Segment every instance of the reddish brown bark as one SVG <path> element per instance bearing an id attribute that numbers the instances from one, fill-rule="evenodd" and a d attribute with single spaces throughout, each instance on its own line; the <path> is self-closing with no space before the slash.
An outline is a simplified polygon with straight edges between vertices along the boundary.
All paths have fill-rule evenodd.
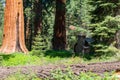
<path id="1" fill-rule="evenodd" d="M 54 29 L 53 42 L 53 49 L 56 50 L 65 50 L 66 48 L 66 33 L 65 20 L 65 12 L 66 12 L 65 8 L 66 10 L 65 6 L 66 0 L 56 0 L 56 11 L 55 22 Z"/>
<path id="2" fill-rule="evenodd" d="M 0 52 L 6 53 L 21 52 L 27 53 L 28 51 L 26 48 L 24 40 L 24 24 L 23 9 L 23 0 L 6 0 L 5 14 L 4 19 L 4 28 L 3 41 L 2 46 L 0 50 Z"/>

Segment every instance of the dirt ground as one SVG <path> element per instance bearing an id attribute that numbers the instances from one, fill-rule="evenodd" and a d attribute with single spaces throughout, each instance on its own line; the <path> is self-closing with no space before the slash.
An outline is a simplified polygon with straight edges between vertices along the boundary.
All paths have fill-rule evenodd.
<path id="1" fill-rule="evenodd" d="M 28 76 L 30 72 L 34 72 L 37 76 L 41 78 L 45 78 L 49 76 L 50 76 L 50 72 L 59 68 L 63 71 L 65 71 L 68 67 L 68 66 L 62 65 L 48 65 L 46 66 L 32 66 L 16 67 L 0 67 L 0 80 L 2 80 L 8 76 L 15 73 L 19 71 L 23 73 L 24 74 L 28 74 Z M 82 64 L 74 64 L 69 66 L 73 72 L 75 73 L 73 74 L 79 75 L 81 71 L 82 72 L 89 72 L 89 71 L 94 73 L 101 74 L 105 72 L 118 71 L 120 71 L 120 61 L 115 61 L 117 62 L 106 62 L 98 63 Z"/>

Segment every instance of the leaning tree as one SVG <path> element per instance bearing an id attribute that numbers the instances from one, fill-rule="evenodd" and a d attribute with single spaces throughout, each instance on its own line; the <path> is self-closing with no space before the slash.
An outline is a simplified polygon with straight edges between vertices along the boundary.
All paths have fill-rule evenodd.
<path id="1" fill-rule="evenodd" d="M 23 8 L 23 0 L 6 0 L 5 12 L 4 17 L 4 29 L 3 38 L 2 47 L 0 48 L 0 52 L 6 53 L 21 52 L 27 53 L 28 51 L 25 45 L 24 38 L 24 23 Z"/>

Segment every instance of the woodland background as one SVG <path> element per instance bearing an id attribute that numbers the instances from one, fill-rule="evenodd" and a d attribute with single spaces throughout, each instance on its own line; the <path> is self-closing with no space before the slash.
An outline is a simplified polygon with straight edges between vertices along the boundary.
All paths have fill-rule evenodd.
<path id="1" fill-rule="evenodd" d="M 51 63 L 53 68 L 56 65 L 61 65 L 61 64 L 69 67 L 69 66 L 74 64 L 77 66 L 79 65 L 83 67 L 84 66 L 80 64 L 92 63 L 101 62 L 111 62 L 112 65 L 112 61 L 117 61 L 119 67 L 120 55 L 120 1 L 118 0 L 23 0 L 24 12 L 24 16 L 25 42 L 26 46 L 29 51 L 29 54 L 27 55 L 22 54 L 18 52 L 13 53 L 15 54 L 10 54 L 6 55 L 2 53 L 0 53 L 0 70 L 5 70 L 1 68 L 5 67 L 6 71 L 8 73 L 7 69 L 11 69 L 10 67 L 13 66 L 16 68 L 15 66 L 26 66 L 26 70 L 30 66 L 36 66 L 40 67 L 42 65 L 47 66 Z M 91 73 L 81 73 L 81 75 L 76 75 L 68 68 L 66 73 L 64 73 L 60 70 L 58 70 L 52 73 L 52 77 L 51 79 L 60 80 L 71 80 L 75 79 L 78 80 L 93 80 L 93 78 L 96 80 L 116 80 L 118 79 L 113 79 L 113 76 L 111 79 L 111 75 L 107 75 L 105 74 L 101 76 Z M 78 35 L 84 35 L 88 38 L 94 39 L 93 40 L 93 41 L 90 45 L 91 49 L 90 53 L 75 53 L 74 51 L 74 47 L 77 42 L 78 38 Z M 19 72 L 17 73 L 12 75 L 8 77 L 5 80 L 42 80 L 37 78 L 39 77 L 32 73 L 28 75 L 22 74 Z M 3 34 L 4 18 L 5 0 L 0 0 L 0 47 L 2 44 Z M 62 19 L 58 20 L 59 15 L 62 15 Z M 109 64 L 107 68 L 112 66 L 115 67 L 113 65 L 109 66 Z M 48 77 L 48 79 L 44 79 L 43 80 L 50 80 L 49 79 Z M 98 67 L 99 69 L 99 63 L 98 65 L 97 63 Z M 105 66 L 103 65 L 104 70 Z M 60 2 L 62 1 L 63 3 Z M 61 35 L 62 32 L 62 37 Z M 32 67 L 35 68 L 37 67 Z"/>
<path id="2" fill-rule="evenodd" d="M 110 49 L 111 50 L 106 50 L 112 45 L 114 46 L 112 47 L 120 48 L 120 44 L 119 40 L 120 34 L 119 35 L 120 31 L 119 32 L 120 25 L 119 20 L 120 22 L 119 16 L 120 12 L 119 5 L 120 5 L 119 0 L 109 0 L 111 1 L 103 0 L 77 0 L 71 1 L 73 0 L 67 0 L 65 4 L 66 8 L 66 13 L 65 11 L 66 16 L 65 18 L 66 24 L 65 22 L 67 39 L 66 43 L 67 45 L 67 50 L 73 51 L 73 45 L 74 47 L 76 40 L 77 42 L 77 37 L 75 37 L 79 34 L 83 34 L 87 36 L 87 37 L 91 37 L 95 40 L 93 44 L 95 50 L 95 54 L 99 53 L 100 54 L 110 53 L 113 52 L 111 53 L 115 52 Z M 25 40 L 28 50 L 35 50 L 42 51 L 51 50 L 53 46 L 52 45 L 52 39 L 55 37 L 52 35 L 56 34 L 52 31 L 54 30 L 55 20 L 55 12 L 57 5 L 59 6 L 63 4 L 57 4 L 57 1 L 53 0 L 24 0 L 24 11 L 25 31 Z M 4 12 L 5 2 L 6 1 L 2 0 L 0 2 L 0 43 L 1 45 L 2 39 L 3 28 L 4 18 Z M 77 27 L 77 30 L 70 30 L 69 27 L 71 25 Z M 59 43 L 55 44 L 58 45 Z"/>
<path id="3" fill-rule="evenodd" d="M 27 47 L 29 51 L 33 51 L 33 53 L 36 53 L 41 54 L 49 50 L 65 50 L 72 52 L 73 53 L 74 46 L 77 40 L 77 36 L 78 34 L 82 34 L 86 35 L 86 36 L 94 39 L 94 41 L 92 44 L 93 50 L 95 50 L 91 53 L 95 55 L 94 56 L 108 55 L 110 56 L 115 55 L 119 53 L 120 43 L 119 39 L 120 37 L 120 30 L 119 32 L 120 26 L 120 18 L 119 13 L 120 15 L 120 8 L 119 10 L 120 5 L 119 0 L 74 0 L 67 0 L 65 4 L 57 4 L 57 1 L 53 0 L 24 0 L 24 11 L 25 31 L 25 42 Z M 58 31 L 54 28 L 56 21 L 55 23 L 55 18 L 57 18 L 57 16 L 55 16 L 55 11 L 61 6 L 66 6 L 65 12 L 66 15 L 65 18 L 66 23 L 63 25 L 66 26 L 66 33 L 65 35 L 67 38 L 66 42 L 64 42 L 67 47 L 66 46 L 66 50 L 64 47 L 64 44 L 60 46 L 62 46 L 62 48 L 56 47 L 58 46 L 55 46 L 60 44 L 56 42 L 56 44 L 52 44 L 52 42 L 55 36 L 54 37 L 55 32 L 53 31 Z M 3 25 L 4 21 L 4 12 L 5 2 L 6 1 L 2 0 L 0 2 L 0 45 L 2 42 Z M 76 30 L 71 30 L 70 31 L 69 26 L 75 26 Z M 58 39 L 56 38 L 56 41 L 60 39 Z M 57 26 L 60 27 L 60 25 Z"/>

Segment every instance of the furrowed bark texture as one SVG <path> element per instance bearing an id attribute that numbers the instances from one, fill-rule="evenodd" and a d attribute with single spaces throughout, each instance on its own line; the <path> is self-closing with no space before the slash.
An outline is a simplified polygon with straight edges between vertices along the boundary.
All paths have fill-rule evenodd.
<path id="1" fill-rule="evenodd" d="M 21 52 L 27 53 L 28 51 L 25 45 L 24 38 L 24 23 L 23 8 L 23 0 L 6 0 L 5 12 L 4 19 L 4 31 L 3 38 L 2 47 L 0 48 L 0 52 L 6 53 Z"/>
<path id="2" fill-rule="evenodd" d="M 66 7 L 65 9 L 66 0 L 56 0 L 56 11 L 55 22 L 54 29 L 53 42 L 53 49 L 56 50 L 65 50 L 66 48 L 66 32 L 65 21 L 65 17 Z"/>

